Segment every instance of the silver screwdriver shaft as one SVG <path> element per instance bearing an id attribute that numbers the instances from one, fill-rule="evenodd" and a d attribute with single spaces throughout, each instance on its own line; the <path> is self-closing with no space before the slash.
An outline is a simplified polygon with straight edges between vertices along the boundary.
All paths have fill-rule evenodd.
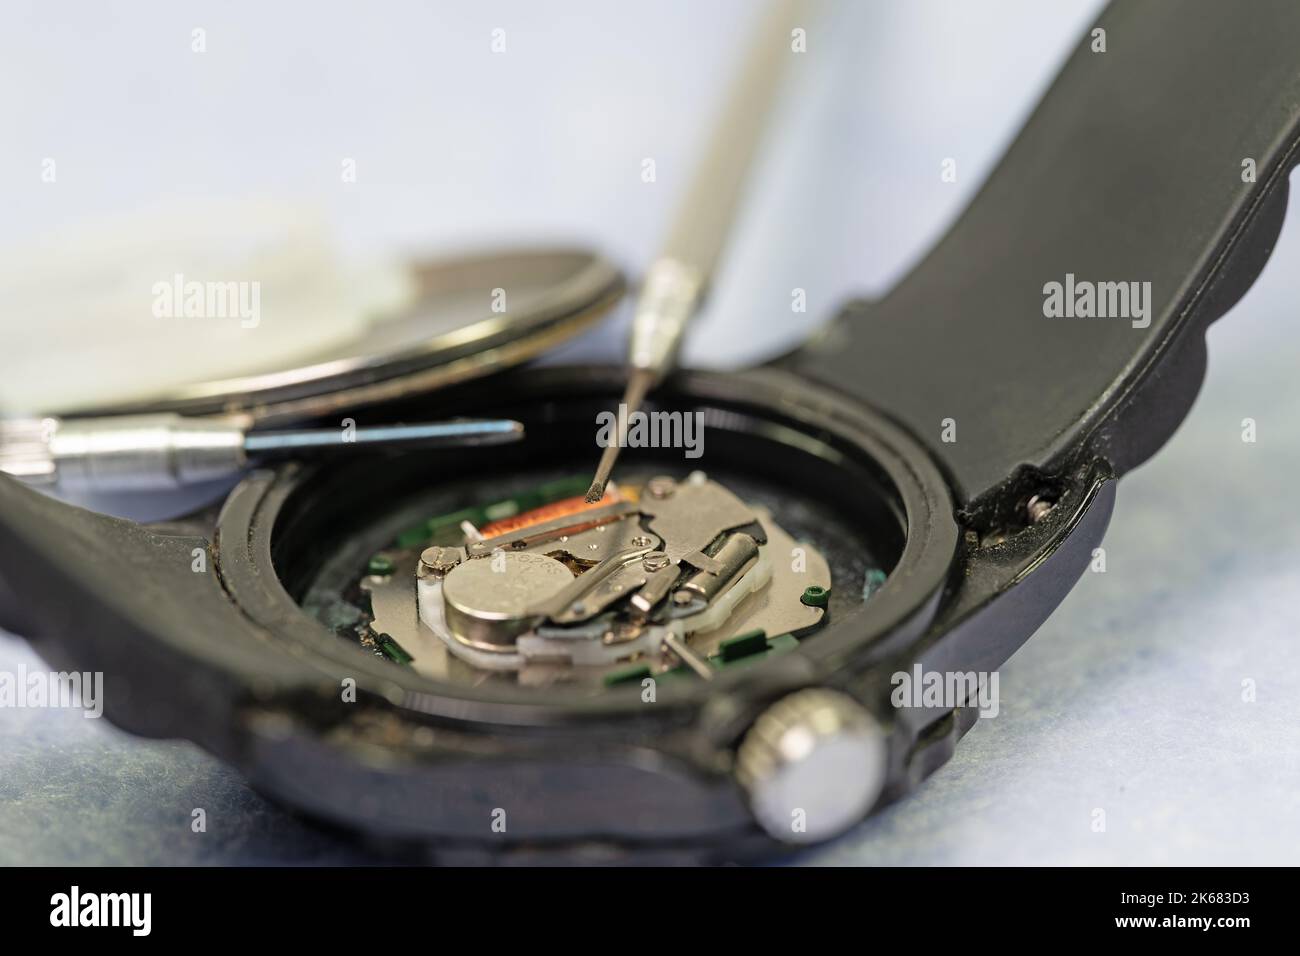
<path id="1" fill-rule="evenodd" d="M 0 470 L 33 484 L 57 486 L 61 490 L 113 492 L 177 489 L 234 475 L 255 461 L 338 451 L 344 453 L 377 448 L 454 447 L 500 444 L 519 440 L 524 436 L 523 424 L 509 419 L 465 419 L 428 423 L 250 432 L 227 420 L 198 418 L 165 413 L 153 415 L 111 416 L 101 418 L 0 420 Z"/>
<path id="2" fill-rule="evenodd" d="M 633 320 L 629 353 L 630 376 L 618 418 L 618 433 L 604 449 L 585 500 L 600 501 L 626 438 L 627 419 L 639 409 L 647 393 L 661 381 L 675 361 L 685 328 L 698 309 L 736 213 L 745 178 L 775 100 L 785 62 L 792 53 L 790 32 L 801 25 L 799 18 L 807 6 L 803 0 L 775 0 L 766 12 L 730 90 L 706 151 L 680 206 L 662 251 L 646 272 Z"/>

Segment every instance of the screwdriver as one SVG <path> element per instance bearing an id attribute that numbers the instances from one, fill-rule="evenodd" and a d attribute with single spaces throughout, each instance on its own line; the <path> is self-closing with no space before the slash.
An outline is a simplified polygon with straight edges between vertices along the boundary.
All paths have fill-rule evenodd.
<path id="1" fill-rule="evenodd" d="M 414 447 L 437 448 L 501 444 L 521 440 L 525 434 L 521 423 L 507 419 L 456 419 L 443 422 L 251 432 L 229 421 L 165 414 L 112 416 L 100 418 L 0 420 L 0 470 L 33 484 L 58 486 L 62 490 L 109 492 L 175 489 L 228 477 L 259 461 L 326 453 Z"/>
<path id="2" fill-rule="evenodd" d="M 792 30 L 801 25 L 796 17 L 806 5 L 800 0 L 776 0 L 768 9 L 733 84 L 702 161 L 679 208 L 663 248 L 646 273 L 633 318 L 628 359 L 629 377 L 617 419 L 617 433 L 603 451 L 585 501 L 601 501 L 622 446 L 626 443 L 629 419 L 673 365 L 686 325 L 697 312 L 735 214 L 742 186 L 775 98 L 783 65 L 792 52 Z"/>

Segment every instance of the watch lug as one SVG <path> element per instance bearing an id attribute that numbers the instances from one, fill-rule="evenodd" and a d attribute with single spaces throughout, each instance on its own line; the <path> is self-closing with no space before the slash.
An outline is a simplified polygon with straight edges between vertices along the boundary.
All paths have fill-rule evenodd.
<path id="1" fill-rule="evenodd" d="M 1105 457 L 1120 475 L 1152 455 L 1186 416 L 1205 372 L 1204 329 L 1238 300 L 1263 269 L 1281 228 L 1300 135 L 1300 61 L 1293 46 L 1300 29 L 1300 5 L 1284 0 L 1243 7 L 1208 0 L 1173 5 L 1113 3 L 1095 24 L 1108 38 L 1101 53 L 1090 30 L 973 202 L 928 256 L 879 303 L 850 303 L 826 331 L 780 364 L 853 395 L 908 426 L 946 468 L 961 506 L 977 510 L 1020 468 L 1057 476 L 1087 455 Z"/>

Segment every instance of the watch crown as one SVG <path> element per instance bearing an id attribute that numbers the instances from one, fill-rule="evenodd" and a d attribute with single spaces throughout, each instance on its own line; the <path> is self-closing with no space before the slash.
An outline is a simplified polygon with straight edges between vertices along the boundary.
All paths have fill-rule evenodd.
<path id="1" fill-rule="evenodd" d="M 770 835 L 785 842 L 810 843 L 836 836 L 863 817 L 881 792 L 886 772 L 887 745 L 884 733 L 867 711 L 847 694 L 826 689 L 812 688 L 789 694 L 760 714 L 743 740 L 737 753 L 736 778 L 746 792 L 755 818 Z"/>

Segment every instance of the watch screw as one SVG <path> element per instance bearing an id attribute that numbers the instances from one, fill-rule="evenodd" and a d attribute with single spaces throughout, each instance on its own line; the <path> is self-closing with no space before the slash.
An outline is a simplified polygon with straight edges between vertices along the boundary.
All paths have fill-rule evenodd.
<path id="1" fill-rule="evenodd" d="M 668 498 L 675 492 L 676 484 L 675 480 L 670 477 L 664 476 L 657 476 L 652 478 L 647 482 L 646 489 L 652 498 L 661 499 Z"/>
<path id="2" fill-rule="evenodd" d="M 441 577 L 454 568 L 460 563 L 461 556 L 457 549 L 437 546 L 433 546 L 425 549 L 421 554 L 418 572 L 420 577 L 432 576 Z"/>
<path id="3" fill-rule="evenodd" d="M 1029 499 L 1026 508 L 1027 514 L 1030 524 L 1037 524 L 1048 514 L 1054 505 L 1054 502 L 1039 495 L 1035 495 Z"/>
<path id="4" fill-rule="evenodd" d="M 669 562 L 667 554 L 661 551 L 653 551 L 644 555 L 642 560 L 644 569 L 649 572 L 654 572 L 662 569 L 668 566 Z"/>

